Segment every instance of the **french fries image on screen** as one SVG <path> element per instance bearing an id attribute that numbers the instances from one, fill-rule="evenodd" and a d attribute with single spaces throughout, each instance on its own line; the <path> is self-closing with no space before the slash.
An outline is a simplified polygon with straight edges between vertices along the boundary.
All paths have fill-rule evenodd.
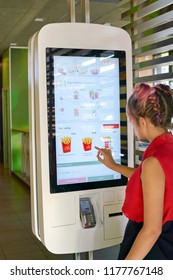
<path id="1" fill-rule="evenodd" d="M 71 137 L 68 136 L 61 138 L 61 140 L 63 153 L 66 153 L 71 152 Z"/>
<path id="2" fill-rule="evenodd" d="M 86 137 L 82 139 L 82 140 L 84 151 L 90 151 L 92 148 L 92 138 L 90 137 Z"/>

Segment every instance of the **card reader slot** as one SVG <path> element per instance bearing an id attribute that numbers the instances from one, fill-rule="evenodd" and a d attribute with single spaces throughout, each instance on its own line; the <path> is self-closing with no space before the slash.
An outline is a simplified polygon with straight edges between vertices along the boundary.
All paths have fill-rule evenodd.
<path id="1" fill-rule="evenodd" d="M 123 213 L 121 212 L 117 212 L 115 213 L 111 213 L 110 212 L 109 217 L 114 217 L 123 215 Z"/>

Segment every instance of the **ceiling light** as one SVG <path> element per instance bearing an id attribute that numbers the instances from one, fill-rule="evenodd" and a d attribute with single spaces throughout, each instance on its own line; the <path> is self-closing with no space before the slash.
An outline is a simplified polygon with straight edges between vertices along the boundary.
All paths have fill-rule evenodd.
<path id="1" fill-rule="evenodd" d="M 47 20 L 46 18 L 35 18 L 34 21 L 39 22 L 43 22 Z"/>

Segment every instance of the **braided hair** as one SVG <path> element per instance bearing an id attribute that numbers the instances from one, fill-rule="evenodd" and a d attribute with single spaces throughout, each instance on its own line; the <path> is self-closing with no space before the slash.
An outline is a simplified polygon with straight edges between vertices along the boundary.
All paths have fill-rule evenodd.
<path id="1" fill-rule="evenodd" d="M 135 119 L 138 123 L 140 117 L 144 117 L 149 119 L 154 126 L 158 126 L 160 127 L 167 128 L 171 126 L 171 122 L 173 115 L 173 95 L 172 91 L 169 86 L 162 84 L 157 84 L 156 86 L 152 87 L 144 83 L 140 83 L 142 84 L 137 84 L 134 88 L 133 94 L 130 97 L 127 104 L 127 112 L 131 120 Z"/>

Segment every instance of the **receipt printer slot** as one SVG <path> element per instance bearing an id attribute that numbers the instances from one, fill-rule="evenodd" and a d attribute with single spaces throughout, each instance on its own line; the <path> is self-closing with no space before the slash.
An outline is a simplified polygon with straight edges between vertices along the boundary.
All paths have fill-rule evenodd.
<path id="1" fill-rule="evenodd" d="M 104 208 L 104 236 L 105 240 L 120 238 L 123 236 L 126 223 L 126 219 L 123 214 L 121 210 L 122 204 L 115 204 L 111 205 L 105 205 Z"/>
<path id="2" fill-rule="evenodd" d="M 122 216 L 124 214 L 121 212 L 117 212 L 115 213 L 110 213 L 109 216 L 110 217 Z"/>

